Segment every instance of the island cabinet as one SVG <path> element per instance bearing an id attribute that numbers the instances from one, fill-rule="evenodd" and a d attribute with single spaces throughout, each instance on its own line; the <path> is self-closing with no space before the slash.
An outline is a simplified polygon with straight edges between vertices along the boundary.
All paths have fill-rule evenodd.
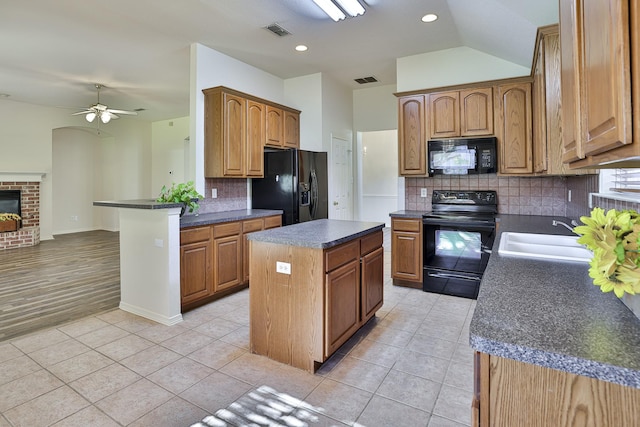
<path id="1" fill-rule="evenodd" d="M 634 0 L 561 0 L 559 10 L 560 34 L 562 57 L 562 102 L 570 107 L 566 111 L 563 106 L 563 124 L 569 131 L 564 143 L 563 161 L 574 167 L 600 166 L 611 167 L 635 167 L 640 153 L 640 71 L 637 66 L 640 60 L 640 14 L 638 2 Z"/>
<path id="2" fill-rule="evenodd" d="M 181 305 L 182 311 L 186 311 L 244 288 L 248 285 L 249 277 L 249 252 L 247 242 L 247 236 L 253 232 L 281 226 L 281 216 L 276 215 L 264 217 L 220 223 L 209 225 L 183 228 L 180 232 L 180 275 Z"/>
<path id="3" fill-rule="evenodd" d="M 624 427 L 637 426 L 640 419 L 640 389 L 617 384 L 510 359 L 494 356 L 476 351 L 474 363 L 474 394 L 472 406 L 472 427 L 503 426 L 549 426 L 566 427 L 574 426 L 587 427 L 613 426 Z"/>
<path id="4" fill-rule="evenodd" d="M 422 288 L 423 274 L 423 256 L 422 233 L 422 219 L 408 218 L 392 218 L 391 239 L 391 249 L 392 255 L 391 268 L 392 268 L 391 275 L 395 285 L 403 285 L 416 288 Z"/>
<path id="5" fill-rule="evenodd" d="M 383 265 L 382 232 L 379 228 L 370 233 L 330 248 L 308 247 L 262 241 L 251 240 L 250 348 L 252 353 L 266 356 L 274 360 L 308 371 L 313 372 L 373 316 L 383 303 Z"/>
<path id="6" fill-rule="evenodd" d="M 430 93 L 428 110 L 429 118 L 430 139 L 435 139 L 492 135 L 494 131 L 493 100 L 493 87 L 487 87 L 435 93 Z"/>
<path id="7" fill-rule="evenodd" d="M 232 178 L 264 177 L 264 162 L 263 155 L 265 146 L 287 148 L 299 146 L 299 119 L 300 111 L 265 100 L 248 94 L 219 86 L 213 88 L 203 89 L 205 117 L 205 176 L 213 178 L 227 177 Z"/>

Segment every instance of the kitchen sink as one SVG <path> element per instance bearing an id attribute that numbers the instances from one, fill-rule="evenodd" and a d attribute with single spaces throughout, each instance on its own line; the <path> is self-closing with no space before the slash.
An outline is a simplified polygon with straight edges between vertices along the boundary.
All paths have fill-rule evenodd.
<path id="1" fill-rule="evenodd" d="M 577 242 L 578 236 L 574 236 L 543 234 L 509 232 L 505 232 L 501 234 L 499 247 L 498 251 L 500 255 L 524 258 L 550 260 L 581 262 L 588 263 L 593 256 L 592 252 Z"/>

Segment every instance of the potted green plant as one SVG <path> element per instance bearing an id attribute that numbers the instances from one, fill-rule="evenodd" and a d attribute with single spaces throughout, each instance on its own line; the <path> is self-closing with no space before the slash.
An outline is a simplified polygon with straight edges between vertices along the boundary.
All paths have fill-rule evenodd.
<path id="1" fill-rule="evenodd" d="M 0 232 L 4 232 L 15 231 L 20 227 L 21 218 L 19 215 L 12 213 L 0 213 Z"/>
<path id="2" fill-rule="evenodd" d="M 189 182 L 177 184 L 173 182 L 170 188 L 163 186 L 160 194 L 156 202 L 173 203 L 183 203 L 183 208 L 180 215 L 183 215 L 187 207 L 190 213 L 196 212 L 199 208 L 198 200 L 203 197 L 203 196 L 198 193 L 196 189 L 193 181 L 189 181 Z"/>

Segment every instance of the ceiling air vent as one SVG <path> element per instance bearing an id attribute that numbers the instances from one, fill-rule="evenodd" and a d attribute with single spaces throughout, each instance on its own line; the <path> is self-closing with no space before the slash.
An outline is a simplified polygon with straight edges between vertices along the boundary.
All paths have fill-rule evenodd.
<path id="1" fill-rule="evenodd" d="M 367 77 L 353 79 L 358 83 L 361 84 L 364 84 L 378 82 L 378 81 L 375 77 L 371 76 Z"/>
<path id="2" fill-rule="evenodd" d="M 284 36 L 292 34 L 287 30 L 278 24 L 276 22 L 265 27 L 266 29 L 270 31 L 276 35 L 281 37 Z"/>

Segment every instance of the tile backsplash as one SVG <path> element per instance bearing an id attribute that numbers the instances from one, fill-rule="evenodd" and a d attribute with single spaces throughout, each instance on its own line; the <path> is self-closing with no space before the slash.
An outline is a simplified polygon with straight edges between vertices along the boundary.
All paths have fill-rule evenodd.
<path id="1" fill-rule="evenodd" d="M 225 211 L 247 209 L 247 179 L 243 178 L 234 179 L 232 178 L 205 178 L 205 190 L 204 199 L 199 202 L 200 206 L 199 213 L 209 213 Z M 217 189 L 217 198 L 212 198 L 212 189 Z"/>
<path id="2" fill-rule="evenodd" d="M 410 210 L 431 211 L 431 196 L 433 190 L 494 190 L 498 192 L 498 209 L 500 213 L 510 214 L 567 216 L 571 218 L 576 218 L 589 212 L 588 203 L 588 192 L 597 192 L 598 180 L 597 175 L 590 175 L 570 177 L 518 177 L 498 176 L 494 174 L 485 174 L 481 175 L 457 176 L 440 176 L 421 178 L 405 178 L 405 209 Z M 427 198 L 420 197 L 421 188 L 427 188 Z M 572 191 L 572 201 L 568 202 L 568 190 Z"/>

